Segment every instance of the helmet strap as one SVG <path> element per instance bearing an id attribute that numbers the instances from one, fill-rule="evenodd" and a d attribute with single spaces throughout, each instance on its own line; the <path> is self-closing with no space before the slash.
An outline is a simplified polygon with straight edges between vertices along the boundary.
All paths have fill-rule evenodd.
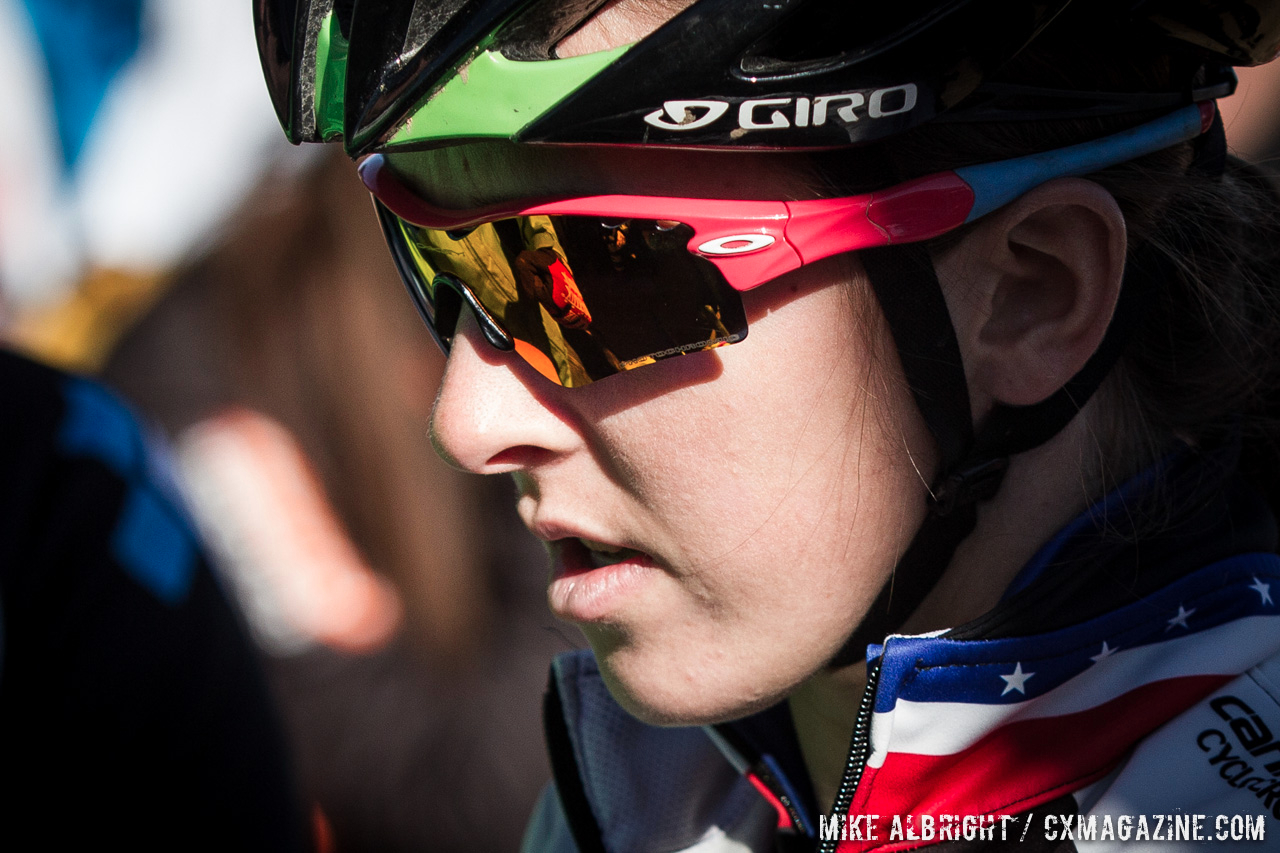
<path id="1" fill-rule="evenodd" d="M 938 471 L 950 473 L 957 470 L 973 443 L 972 415 L 959 345 L 927 245 L 918 243 L 867 249 L 858 254 L 890 328 L 907 383 L 939 451 Z M 963 506 L 954 503 L 944 515 L 931 511 L 860 624 L 830 664 L 834 669 L 864 659 L 868 643 L 877 643 L 901 625 L 935 585 L 960 542 L 973 530 L 977 510 L 969 501 Z"/>
<path id="2" fill-rule="evenodd" d="M 1138 323 L 1153 284 L 1173 274 L 1168 261 L 1152 249 L 1140 249 L 1129 259 L 1113 318 L 1099 347 L 1077 374 L 1046 400 L 1030 406 L 995 405 L 975 436 L 960 349 L 926 244 L 907 244 L 866 250 L 858 254 L 890 327 L 913 398 L 940 452 L 937 472 L 928 499 L 928 514 L 867 613 L 829 665 L 835 669 L 865 659 L 868 644 L 879 643 L 902 626 L 938 582 L 960 544 L 977 525 L 977 503 L 997 494 L 1011 455 L 1037 447 L 1059 433 L 1083 407 L 1115 365 Z"/>

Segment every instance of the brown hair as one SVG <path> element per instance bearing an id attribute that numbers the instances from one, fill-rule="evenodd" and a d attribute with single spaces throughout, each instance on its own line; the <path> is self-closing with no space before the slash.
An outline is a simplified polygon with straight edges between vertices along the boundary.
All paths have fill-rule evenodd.
<path id="1" fill-rule="evenodd" d="M 1243 429 L 1251 469 L 1274 504 L 1280 504 L 1280 444 L 1276 429 L 1280 406 L 1280 196 L 1260 170 L 1229 156 L 1223 171 L 1204 169 L 1196 157 L 1204 137 L 1089 175 L 1115 197 L 1126 218 L 1129 240 L 1128 259 L 1157 257 L 1160 272 L 1120 360 L 1099 393 L 1103 396 L 1099 478 L 1111 483 L 1149 465 L 1179 443 L 1208 444 Z M 1072 20 L 1062 20 L 1000 74 L 1005 82 L 1091 91 L 1162 91 L 1174 80 L 1187 78 L 1199 59 L 1129 35 L 1086 35 Z M 972 163 L 990 162 L 1098 138 L 1157 117 L 1159 113 L 1057 121 L 1026 121 L 983 124 L 933 123 L 905 135 L 881 152 L 901 180 Z M 954 234 L 940 239 L 942 246 L 959 237 Z M 824 178 L 841 182 L 824 168 Z"/>

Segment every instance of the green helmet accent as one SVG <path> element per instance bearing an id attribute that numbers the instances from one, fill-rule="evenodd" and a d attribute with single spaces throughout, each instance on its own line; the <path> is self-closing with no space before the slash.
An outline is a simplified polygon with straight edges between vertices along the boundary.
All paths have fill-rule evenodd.
<path id="1" fill-rule="evenodd" d="M 450 77 L 442 88 L 430 95 L 406 117 L 385 145 L 385 149 L 471 138 L 511 138 L 613 62 L 629 49 L 630 44 L 613 49 L 570 58 L 541 61 L 520 61 L 507 59 L 496 51 L 486 51 L 479 54 Z"/>
<path id="2" fill-rule="evenodd" d="M 343 136 L 344 106 L 344 96 L 348 43 L 341 33 L 337 17 L 331 12 L 319 28 L 316 41 L 316 80 L 314 102 L 316 135 L 323 141 L 341 140 Z"/>

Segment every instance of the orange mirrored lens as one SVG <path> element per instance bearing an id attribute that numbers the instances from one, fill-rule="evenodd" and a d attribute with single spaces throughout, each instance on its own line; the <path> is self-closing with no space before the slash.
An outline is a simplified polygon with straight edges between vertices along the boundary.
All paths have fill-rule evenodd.
<path id="1" fill-rule="evenodd" d="M 517 353 L 545 377 L 571 388 L 664 358 L 735 343 L 746 336 L 746 321 L 740 297 L 710 262 L 688 251 L 693 229 L 672 220 L 606 220 L 583 216 L 522 216 L 486 223 L 462 233 L 423 228 L 398 220 L 392 239 L 403 240 L 397 258 L 410 260 L 422 288 L 429 322 L 436 323 L 437 292 L 450 277 L 466 286 L 514 341 Z M 446 342 L 453 330 L 436 327 L 437 334 Z"/>

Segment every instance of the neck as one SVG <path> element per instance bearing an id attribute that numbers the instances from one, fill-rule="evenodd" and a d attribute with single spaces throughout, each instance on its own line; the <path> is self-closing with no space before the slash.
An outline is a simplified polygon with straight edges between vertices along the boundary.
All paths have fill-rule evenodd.
<path id="1" fill-rule="evenodd" d="M 980 508 L 974 532 L 961 544 L 942 578 L 901 629 L 901 633 L 922 633 L 961 625 L 992 609 L 1019 570 L 1046 540 L 1094 500 L 1093 478 L 1082 478 L 1081 461 L 1098 440 L 1087 408 L 1049 443 L 1012 459 L 1000 492 Z M 857 711 L 866 682 L 864 661 L 839 669 L 824 669 L 809 678 L 788 698 L 797 736 L 820 809 L 830 809 L 842 778 Z"/>
<path id="2" fill-rule="evenodd" d="M 813 786 L 818 808 L 829 811 L 834 801 L 843 772 L 861 698 L 866 686 L 865 663 L 859 662 L 837 670 L 828 670 L 812 677 L 790 695 L 789 705 L 802 755 Z"/>

